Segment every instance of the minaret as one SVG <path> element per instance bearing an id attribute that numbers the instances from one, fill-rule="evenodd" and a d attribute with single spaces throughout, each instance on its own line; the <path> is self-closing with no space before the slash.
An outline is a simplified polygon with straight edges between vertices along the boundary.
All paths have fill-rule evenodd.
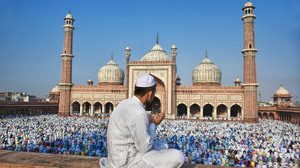
<path id="1" fill-rule="evenodd" d="M 131 49 L 130 49 L 129 45 L 128 45 L 125 50 L 126 62 L 126 98 L 129 98 L 129 92 L 128 94 L 129 86 L 129 62 L 131 54 L 130 53 Z"/>
<path id="2" fill-rule="evenodd" d="M 174 43 L 173 42 L 173 46 L 171 47 L 172 63 L 172 86 L 171 84 L 172 90 L 172 94 L 171 107 L 172 109 L 171 114 L 174 114 L 175 118 L 176 116 L 176 112 L 177 114 L 176 109 L 176 90 L 175 92 L 176 88 L 176 63 L 177 49 Z"/>
<path id="3" fill-rule="evenodd" d="M 72 57 L 73 59 L 74 55 L 72 55 L 73 33 L 74 28 L 73 25 L 74 20 L 72 15 L 70 14 L 71 13 L 67 14 L 65 19 L 65 24 L 63 27 L 65 31 L 64 40 L 63 54 L 61 54 L 62 60 L 62 68 L 61 79 L 61 83 L 59 83 L 61 89 L 60 93 L 60 97 L 59 108 L 58 116 L 69 116 L 70 114 L 70 102 L 71 96 L 72 76 Z"/>
<path id="4" fill-rule="evenodd" d="M 243 84 L 242 84 L 244 91 L 244 113 L 243 118 L 244 122 L 258 122 L 258 114 L 257 91 L 257 87 L 260 85 L 257 83 L 256 76 L 256 55 L 257 49 L 255 49 L 254 26 L 254 20 L 256 17 L 253 13 L 253 12 L 255 8 L 252 3 L 248 1 L 244 6 L 243 10 L 245 15 L 241 18 L 244 22 L 244 48 L 242 52 L 244 56 L 244 69 Z"/>

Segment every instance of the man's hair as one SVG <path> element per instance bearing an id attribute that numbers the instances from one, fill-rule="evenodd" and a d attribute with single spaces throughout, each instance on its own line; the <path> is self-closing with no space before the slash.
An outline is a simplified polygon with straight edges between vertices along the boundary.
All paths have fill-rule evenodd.
<path id="1" fill-rule="evenodd" d="M 134 95 L 137 95 L 142 97 L 147 93 L 150 91 L 154 91 L 156 88 L 156 84 L 150 87 L 139 87 L 135 86 Z"/>

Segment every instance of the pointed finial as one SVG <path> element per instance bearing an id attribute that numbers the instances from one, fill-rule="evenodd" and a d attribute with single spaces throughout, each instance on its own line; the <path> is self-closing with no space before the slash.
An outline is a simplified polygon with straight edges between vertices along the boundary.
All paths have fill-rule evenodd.
<path id="1" fill-rule="evenodd" d="M 281 87 L 283 87 L 282 84 L 281 82 Z"/>
<path id="2" fill-rule="evenodd" d="M 157 31 L 157 39 L 156 44 L 160 43 L 159 42 L 158 39 L 159 41 L 159 35 Z"/>
<path id="3" fill-rule="evenodd" d="M 111 54 L 111 60 L 113 60 L 113 51 Z"/>
<path id="4" fill-rule="evenodd" d="M 69 14 L 71 14 L 71 10 L 69 10 Z"/>
<path id="5" fill-rule="evenodd" d="M 207 59 L 207 48 L 206 51 L 206 56 L 205 56 Z"/>

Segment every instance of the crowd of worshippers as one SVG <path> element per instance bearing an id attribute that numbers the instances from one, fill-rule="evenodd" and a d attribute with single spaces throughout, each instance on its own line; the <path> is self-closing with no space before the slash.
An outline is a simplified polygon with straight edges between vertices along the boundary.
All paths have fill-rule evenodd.
<path id="1" fill-rule="evenodd" d="M 293 124 L 274 120 L 260 119 L 259 123 L 214 122 L 193 121 L 179 120 L 171 120 L 165 119 L 161 124 L 156 127 L 157 140 L 166 142 L 170 148 L 178 149 L 184 154 L 185 162 L 189 163 L 245 167 L 293 167 L 298 168 L 300 159 L 300 126 Z M 0 149 L 5 150 L 46 153 L 89 156 L 107 157 L 107 141 L 106 131 L 109 120 L 105 120 L 92 118 L 62 117 L 57 117 L 57 115 L 41 115 L 39 116 L 17 116 L 4 117 L 0 121 Z"/>

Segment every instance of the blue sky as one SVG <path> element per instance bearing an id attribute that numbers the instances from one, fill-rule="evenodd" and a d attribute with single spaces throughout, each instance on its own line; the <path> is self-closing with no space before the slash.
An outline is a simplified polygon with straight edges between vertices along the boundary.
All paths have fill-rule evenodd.
<path id="1" fill-rule="evenodd" d="M 157 32 L 159 32 L 159 44 L 169 55 L 171 46 L 175 43 L 177 49 L 177 73 L 180 77 L 182 85 L 192 85 L 192 71 L 205 57 L 205 50 L 207 49 L 209 59 L 220 68 L 222 73 L 221 86 L 232 86 L 237 76 L 243 81 L 243 55 L 241 51 L 243 47 L 243 22 L 240 18 L 244 15 L 242 9 L 247 0 L 214 0 L 168 1 L 152 0 L 100 1 L 66 0 L 62 1 L 54 0 L 43 1 L 33 0 L 0 0 L 0 56 L 1 60 L 0 71 L 0 91 L 22 92 L 43 97 L 49 93 L 60 81 L 61 75 L 61 70 L 64 34 L 64 18 L 70 10 L 75 20 L 74 24 L 73 59 L 73 82 L 77 85 L 86 85 L 87 80 L 91 77 L 95 84 L 98 80 L 97 76 L 99 69 L 109 62 L 112 51 L 114 56 L 114 60 L 125 72 L 125 49 L 128 44 L 132 51 L 130 60 L 138 61 L 155 45 Z M 294 96 L 293 101 L 300 100 L 300 69 L 299 65 L 300 59 L 299 55 L 300 43 L 300 0 L 277 0 L 271 1 L 251 0 L 255 7 L 255 38 L 257 51 L 256 58 L 258 89 L 261 93 L 261 101 L 269 101 L 281 84 Z"/>

